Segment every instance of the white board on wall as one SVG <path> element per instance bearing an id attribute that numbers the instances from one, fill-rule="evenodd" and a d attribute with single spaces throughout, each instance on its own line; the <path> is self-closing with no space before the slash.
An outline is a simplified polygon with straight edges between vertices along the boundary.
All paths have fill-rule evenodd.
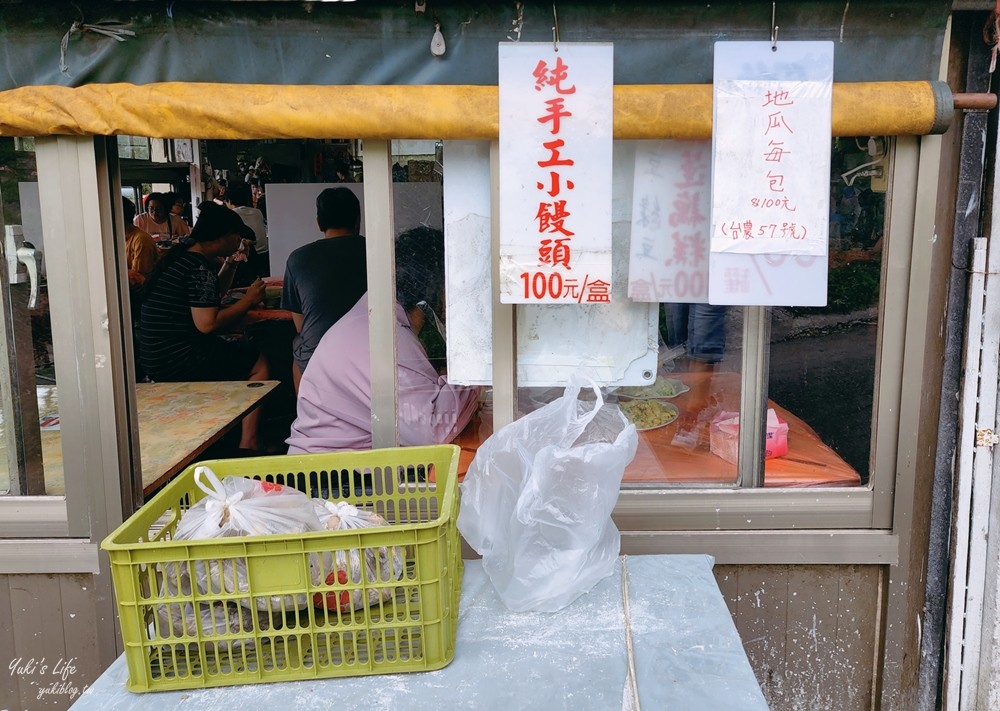
<path id="1" fill-rule="evenodd" d="M 362 232 L 365 221 L 365 210 L 362 183 L 273 183 L 266 186 L 268 236 L 271 273 L 276 276 L 283 275 L 288 256 L 293 250 L 323 237 L 316 222 L 316 197 L 326 188 L 341 187 L 348 188 L 357 195 L 362 206 L 361 218 Z M 443 230 L 442 197 L 441 184 L 434 182 L 393 183 L 393 196 L 396 234 L 421 224 Z"/>
<path id="2" fill-rule="evenodd" d="M 658 341 L 657 332 L 658 304 L 633 302 L 626 297 L 631 221 L 631 200 L 635 149 L 634 142 L 615 142 L 612 164 L 612 217 L 614 293 L 611 303 L 584 305 L 548 304 L 517 305 L 517 378 L 519 386 L 542 386 L 563 385 L 571 372 L 581 368 L 603 384 L 636 385 L 651 382 L 657 370 Z M 490 231 L 491 224 L 489 146 L 487 142 L 444 142 L 446 238 L 446 284 L 449 381 L 464 384 L 489 384 L 492 379 L 492 297 Z"/>

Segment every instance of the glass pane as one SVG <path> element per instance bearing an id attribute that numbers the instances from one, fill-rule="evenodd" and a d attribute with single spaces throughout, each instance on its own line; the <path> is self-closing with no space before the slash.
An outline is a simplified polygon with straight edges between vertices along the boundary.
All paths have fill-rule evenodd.
<path id="1" fill-rule="evenodd" d="M 669 303 L 660 306 L 660 335 L 664 343 L 657 380 L 652 386 L 621 388 L 614 393 L 623 410 L 630 414 L 640 430 L 639 445 L 635 459 L 626 470 L 624 483 L 638 486 L 670 484 L 699 485 L 733 485 L 737 479 L 736 457 L 738 449 L 735 428 L 720 426 L 739 412 L 742 329 L 742 308 L 699 303 L 680 304 Z"/>
<path id="2" fill-rule="evenodd" d="M 433 140 L 397 140 L 391 141 L 394 221 L 396 235 L 423 226 L 443 231 L 442 142 Z M 434 369 L 441 374 L 447 373 L 446 350 L 444 327 L 444 300 L 434 293 L 422 308 L 425 316 L 423 325 L 418 332 L 418 337 Z M 443 281 L 435 280 L 443 286 Z"/>
<path id="3" fill-rule="evenodd" d="M 788 455 L 766 460 L 767 477 L 777 479 L 779 473 L 802 463 L 812 471 L 807 479 L 791 478 L 767 482 L 783 485 L 853 486 L 869 483 L 882 253 L 886 205 L 888 140 L 880 137 L 834 139 L 832 153 L 830 241 L 827 306 L 820 308 L 774 308 L 772 316 L 769 395 L 793 417 L 788 434 Z"/>
<path id="4" fill-rule="evenodd" d="M 10 285 L 4 300 L 4 318 L 8 320 L 13 339 L 7 342 L 7 359 L 11 367 L 0 369 L 0 378 L 10 378 L 9 400 L 0 404 L 0 494 L 64 494 L 58 405 L 53 354 L 48 294 L 46 283 L 38 183 L 33 138 L 0 138 L 0 200 L 5 254 L 14 267 L 4 263 L 0 267 L 8 271 Z"/>
<path id="5" fill-rule="evenodd" d="M 126 228 L 124 268 L 128 270 L 137 381 L 136 391 L 143 480 L 147 496 L 191 460 L 284 453 L 295 406 L 292 372 L 294 326 L 291 313 L 281 309 L 281 276 L 272 276 L 263 186 L 276 177 L 285 182 L 299 182 L 302 147 L 298 141 L 176 141 L 152 160 L 130 151 L 137 146 L 149 146 L 149 139 L 118 140 Z M 213 286 L 199 297 L 216 301 L 220 318 L 190 352 L 186 335 L 175 337 L 193 327 L 193 311 L 176 305 L 183 298 L 175 285 L 203 279 Z M 300 221 L 289 233 L 306 242 L 318 239 L 314 191 L 292 210 Z M 199 250 L 203 260 L 190 259 L 194 232 L 206 213 L 198 208 L 214 201 L 211 209 L 236 212 L 238 234 L 224 217 L 205 220 L 198 237 L 211 247 Z M 248 310 L 228 311 L 251 291 L 259 297 Z M 161 405 L 170 405 L 192 414 L 180 421 Z M 273 389 L 257 380 L 279 381 Z M 200 182 L 191 178 L 199 175 L 191 163 L 201 166 Z M 260 277 L 264 284 L 252 287 Z"/>

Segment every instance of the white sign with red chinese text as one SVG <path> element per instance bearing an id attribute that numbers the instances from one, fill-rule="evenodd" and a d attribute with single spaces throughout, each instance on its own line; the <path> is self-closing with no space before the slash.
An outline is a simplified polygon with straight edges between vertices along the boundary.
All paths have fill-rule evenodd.
<path id="1" fill-rule="evenodd" d="M 714 304 L 789 305 L 817 306 L 826 304 L 826 273 L 828 248 L 833 42 L 720 42 L 715 45 L 713 124 L 713 181 L 711 223 L 710 302 Z"/>
<path id="2" fill-rule="evenodd" d="M 551 43 L 519 43 L 499 44 L 499 143 L 500 299 L 502 303 L 609 303 L 612 279 L 611 238 L 611 176 L 613 121 L 613 45 L 560 43 L 557 51 Z"/>
<path id="3" fill-rule="evenodd" d="M 708 303 L 709 268 L 711 143 L 707 141 L 638 141 L 636 150 L 631 229 L 628 295 L 634 302 Z"/>

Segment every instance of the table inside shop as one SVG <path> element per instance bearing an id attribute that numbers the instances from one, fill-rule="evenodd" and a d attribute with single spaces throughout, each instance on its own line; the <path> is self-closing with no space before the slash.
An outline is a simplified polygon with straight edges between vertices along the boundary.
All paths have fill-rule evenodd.
<path id="1" fill-rule="evenodd" d="M 279 381 L 228 381 L 211 382 L 140 383 L 136 385 L 139 437 L 144 495 L 149 494 L 194 461 L 210 446 L 237 425 L 279 385 Z M 63 455 L 59 430 L 43 426 L 41 435 L 46 494 L 59 495 L 64 493 Z M 57 386 L 39 386 L 37 390 L 39 414 L 43 424 L 58 414 Z"/>
<path id="2" fill-rule="evenodd" d="M 712 570 L 712 557 L 703 555 L 623 556 L 612 574 L 564 610 L 553 613 L 512 613 L 505 608 L 483 571 L 481 561 L 465 561 L 454 662 L 439 671 L 269 683 L 209 689 L 132 694 L 125 687 L 128 675 L 124 657 L 119 657 L 71 707 L 74 711 L 122 709 L 168 711 L 175 709 L 369 709 L 409 711 L 413 709 L 624 709 L 623 698 L 638 699 L 642 709 L 711 709 L 715 711 L 767 711 L 766 704 Z M 636 692 L 628 677 L 630 662 L 626 630 L 630 630 Z M 624 603 L 623 569 L 627 583 L 628 607 Z"/>
<path id="3" fill-rule="evenodd" d="M 676 405 L 682 416 L 665 427 L 640 432 L 638 448 L 634 459 L 624 472 L 623 483 L 634 486 L 655 486 L 663 484 L 732 485 L 736 484 L 736 467 L 710 451 L 708 425 L 703 427 L 697 446 L 693 450 L 674 444 L 673 440 L 685 415 L 695 415 L 706 407 L 710 399 L 715 400 L 715 410 L 739 411 L 740 374 L 729 372 L 698 372 L 694 373 L 670 373 L 669 377 L 682 381 L 690 390 L 666 401 Z M 862 485 L 860 475 L 818 436 L 807 423 L 769 399 L 768 404 L 788 425 L 788 454 L 765 461 L 765 487 L 841 487 Z M 464 474 L 479 447 L 493 431 L 490 417 L 477 414 L 454 442 L 461 447 L 460 472 Z M 559 396 L 561 389 L 547 389 L 547 397 Z"/>

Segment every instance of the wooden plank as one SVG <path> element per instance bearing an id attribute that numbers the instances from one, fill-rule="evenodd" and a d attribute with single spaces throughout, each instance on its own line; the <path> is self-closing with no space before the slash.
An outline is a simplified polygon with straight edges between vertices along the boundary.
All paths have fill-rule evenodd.
<path id="1" fill-rule="evenodd" d="M 975 434 L 978 405 L 979 369 L 984 327 L 984 303 L 987 239 L 978 238 L 973 240 L 972 266 L 969 273 L 967 330 L 965 339 L 964 374 L 959 408 L 958 439 L 955 454 L 956 462 L 953 477 L 953 528 L 949 544 L 949 557 L 951 565 L 947 610 L 947 633 L 943 674 L 945 678 L 941 701 L 946 708 L 959 706 L 962 691 L 964 639 L 966 620 L 969 550 L 972 524 L 973 480 L 976 458 L 993 459 L 988 450 L 975 447 Z"/>
<path id="2" fill-rule="evenodd" d="M 10 673 L 9 666 L 16 658 L 15 654 L 14 633 L 13 627 L 14 617 L 11 605 L 11 596 L 9 582 L 9 576 L 0 575 L 0 650 L 6 650 L 0 657 L 0 708 L 5 709 L 21 708 L 19 676 Z"/>
<path id="3" fill-rule="evenodd" d="M 13 618 L 15 659 L 20 659 L 20 667 L 18 672 L 21 702 L 28 709 L 65 709 L 68 705 L 67 697 L 57 692 L 61 678 L 55 672 L 60 662 L 65 662 L 65 651 L 63 644 L 62 612 L 58 576 L 35 574 L 31 575 L 12 575 L 8 577 Z"/>
<path id="4" fill-rule="evenodd" d="M 882 572 L 878 566 L 852 566 L 848 568 L 839 568 L 839 588 L 838 625 L 835 653 L 842 662 L 841 672 L 842 680 L 841 688 L 859 696 L 848 708 L 870 709 L 875 675 L 874 662 L 880 638 L 879 627 L 880 588 Z"/>
<path id="5" fill-rule="evenodd" d="M 737 570 L 736 625 L 749 660 L 770 708 L 781 708 L 779 702 L 783 699 L 782 690 L 785 684 L 785 635 L 787 611 L 787 566 L 739 566 Z"/>
<path id="6" fill-rule="evenodd" d="M 788 569 L 788 613 L 786 631 L 786 653 L 785 704 L 795 707 L 849 711 L 857 707 L 839 701 L 842 691 L 839 677 L 842 673 L 842 663 L 834 648 L 837 637 L 837 620 L 839 597 L 839 578 L 836 567 L 794 566 Z"/>
<path id="7" fill-rule="evenodd" d="M 0 574 L 18 575 L 23 574 L 63 574 L 86 573 L 95 574 L 99 572 L 99 549 L 98 544 L 76 539 L 0 539 Z"/>
<path id="8" fill-rule="evenodd" d="M 738 582 L 738 568 L 735 566 L 726 566 L 714 565 L 713 572 L 720 590 L 730 612 L 731 616 L 735 619 L 737 615 Z"/>
<path id="9" fill-rule="evenodd" d="M 881 592 L 883 568 L 873 565 L 831 566 L 718 566 L 713 570 L 731 610 L 735 609 L 735 621 L 749 659 L 769 705 L 774 709 L 821 709 L 841 711 L 867 710 L 871 708 L 879 635 Z"/>
<path id="10" fill-rule="evenodd" d="M 72 661 L 65 668 L 68 682 L 81 693 L 85 687 L 94 683 L 103 671 L 98 650 L 99 641 L 97 631 L 96 608 L 94 597 L 95 591 L 93 576 L 84 574 L 62 575 L 58 577 L 62 612 L 63 636 L 66 653 L 65 658 Z M 67 689 L 66 699 L 72 696 L 74 700 L 79 695 L 73 695 L 71 687 Z"/>

